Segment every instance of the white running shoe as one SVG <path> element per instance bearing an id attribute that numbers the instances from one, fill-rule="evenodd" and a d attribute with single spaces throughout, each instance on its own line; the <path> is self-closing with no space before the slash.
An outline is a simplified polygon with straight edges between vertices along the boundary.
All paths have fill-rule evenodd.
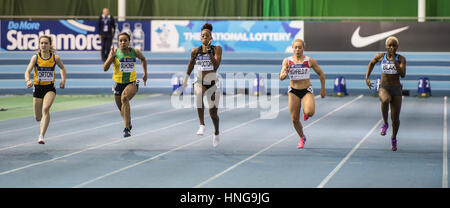
<path id="1" fill-rule="evenodd" d="M 39 144 L 45 144 L 43 136 L 39 136 L 38 143 Z"/>
<path id="2" fill-rule="evenodd" d="M 219 135 L 213 135 L 213 147 L 217 147 L 220 141 L 220 139 Z"/>
<path id="3" fill-rule="evenodd" d="M 199 136 L 203 136 L 205 131 L 205 125 L 200 125 L 199 130 L 198 128 L 197 135 Z"/>

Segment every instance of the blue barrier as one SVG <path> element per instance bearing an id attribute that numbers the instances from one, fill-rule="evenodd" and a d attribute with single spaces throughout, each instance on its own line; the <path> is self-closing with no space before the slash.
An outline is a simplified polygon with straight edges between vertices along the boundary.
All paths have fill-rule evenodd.
<path id="1" fill-rule="evenodd" d="M 346 86 L 345 78 L 343 76 L 339 76 L 335 79 L 334 88 L 334 95 L 339 97 L 343 97 L 348 95 L 347 91 Z"/>
<path id="2" fill-rule="evenodd" d="M 418 85 L 418 96 L 421 97 L 427 97 L 431 96 L 431 84 L 429 78 L 425 77 L 421 77 L 419 80 Z"/>

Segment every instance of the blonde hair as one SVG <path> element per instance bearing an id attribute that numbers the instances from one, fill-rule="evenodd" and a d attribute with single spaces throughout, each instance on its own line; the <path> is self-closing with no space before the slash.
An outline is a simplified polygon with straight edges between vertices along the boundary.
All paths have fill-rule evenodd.
<path id="1" fill-rule="evenodd" d="M 386 39 L 385 44 L 387 45 L 390 40 L 392 40 L 396 42 L 397 44 L 398 45 L 399 45 L 399 41 L 397 37 L 393 36 L 391 36 Z"/>
<path id="2" fill-rule="evenodd" d="M 305 46 L 305 42 L 301 39 L 295 39 L 294 41 L 293 39 L 292 45 L 293 47 L 294 43 L 299 42 L 301 42 L 304 48 Z"/>

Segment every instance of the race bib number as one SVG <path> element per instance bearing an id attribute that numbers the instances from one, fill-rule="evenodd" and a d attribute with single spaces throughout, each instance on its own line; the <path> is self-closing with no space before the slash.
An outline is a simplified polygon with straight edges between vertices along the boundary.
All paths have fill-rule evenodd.
<path id="1" fill-rule="evenodd" d="M 201 71 L 209 71 L 214 70 L 214 68 L 210 59 L 209 56 L 199 56 L 198 58 L 197 56 L 196 65 L 198 66 L 198 70 Z"/>
<path id="2" fill-rule="evenodd" d="M 41 81 L 53 81 L 54 79 L 54 71 L 53 71 L 41 70 L 43 71 L 38 71 L 38 80 Z"/>
<path id="3" fill-rule="evenodd" d="M 306 68 L 302 65 L 304 64 L 298 64 L 294 65 L 290 65 L 290 69 L 288 74 L 291 80 L 300 80 L 309 79 L 310 77 L 310 68 Z"/>
<path id="4" fill-rule="evenodd" d="M 136 60 L 135 58 L 124 58 L 120 60 L 120 71 L 123 72 L 133 72 L 135 68 L 135 64 Z"/>
<path id="5" fill-rule="evenodd" d="M 382 62 L 382 73 L 385 74 L 398 74 L 397 70 L 395 68 L 395 64 L 391 61 L 386 60 Z"/>

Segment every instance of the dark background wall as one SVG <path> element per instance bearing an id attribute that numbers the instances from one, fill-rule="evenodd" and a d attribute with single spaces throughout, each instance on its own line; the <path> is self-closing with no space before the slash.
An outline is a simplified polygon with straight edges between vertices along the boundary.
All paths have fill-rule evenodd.
<path id="1" fill-rule="evenodd" d="M 230 0 L 126 0 L 126 16 L 208 16 L 212 17 L 216 16 L 245 17 L 284 17 L 291 16 L 334 17 L 338 16 L 355 17 L 413 17 L 417 16 L 417 0 L 338 0 Z M 117 16 L 117 0 L 7 0 L 0 0 L 0 15 L 55 15 L 62 16 L 66 15 L 77 16 L 95 16 L 99 15 L 104 7 L 110 8 L 112 14 Z M 450 1 L 446 0 L 426 0 L 426 14 L 430 17 L 446 17 L 450 16 Z"/>

